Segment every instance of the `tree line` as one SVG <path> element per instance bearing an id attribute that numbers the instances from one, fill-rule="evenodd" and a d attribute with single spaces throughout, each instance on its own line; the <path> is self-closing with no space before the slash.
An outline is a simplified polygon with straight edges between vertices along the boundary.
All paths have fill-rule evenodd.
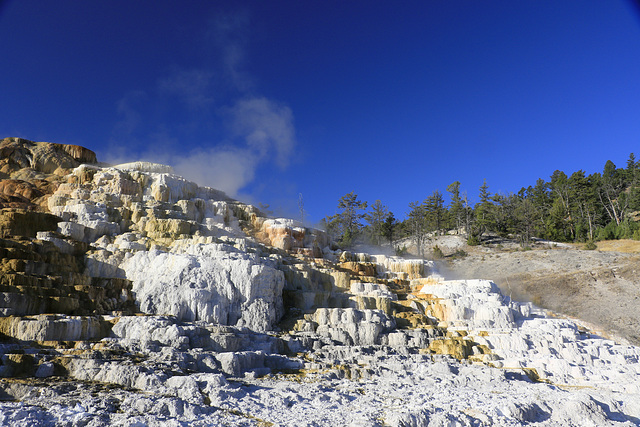
<path id="1" fill-rule="evenodd" d="M 372 204 L 359 200 L 355 192 L 348 193 L 338 201 L 338 214 L 325 217 L 322 223 L 327 232 L 342 245 L 348 247 L 358 243 L 380 244 L 408 237 L 412 238 L 419 252 L 430 235 L 441 234 L 454 230 L 465 235 L 470 246 L 480 244 L 490 234 L 518 239 L 522 247 L 528 247 L 534 237 L 561 242 L 591 242 L 602 240 L 628 238 L 640 240 L 640 162 L 631 152 L 625 168 L 619 168 L 610 160 L 605 163 L 602 173 L 586 174 L 582 169 L 569 175 L 559 170 L 554 171 L 548 180 L 538 179 L 535 184 L 522 188 L 516 193 L 491 193 L 485 179 L 479 190 L 478 201 L 473 205 L 457 180 L 447 187 L 450 201 L 446 206 L 443 194 L 437 189 L 422 201 L 411 202 L 405 219 L 399 222 L 390 210 L 378 199 Z"/>

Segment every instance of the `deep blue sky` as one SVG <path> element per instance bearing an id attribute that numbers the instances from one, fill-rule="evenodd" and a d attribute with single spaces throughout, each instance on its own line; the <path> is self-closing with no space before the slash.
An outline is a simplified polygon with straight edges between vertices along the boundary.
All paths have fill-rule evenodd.
<path id="1" fill-rule="evenodd" d="M 631 151 L 640 157 L 640 15 L 632 2 L 620 0 L 532 1 L 199 1 L 51 1 L 16 0 L 0 3 L 0 137 L 18 136 L 33 140 L 83 145 L 97 152 L 100 160 L 113 162 L 143 159 L 173 164 L 184 174 L 249 201 L 266 203 L 291 216 L 297 216 L 298 194 L 302 193 L 308 218 L 314 221 L 336 212 L 337 199 L 351 190 L 370 203 L 379 198 L 401 219 L 411 201 L 422 200 L 437 189 L 444 193 L 451 182 L 459 180 L 473 202 L 485 178 L 491 192 L 515 192 L 541 178 L 548 179 L 554 170 L 600 172 L 608 159 L 623 167 Z"/>

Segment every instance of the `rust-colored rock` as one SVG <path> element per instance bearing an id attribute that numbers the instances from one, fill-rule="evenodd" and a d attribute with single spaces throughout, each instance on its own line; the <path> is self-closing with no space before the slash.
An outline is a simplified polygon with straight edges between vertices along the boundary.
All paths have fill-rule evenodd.
<path id="1" fill-rule="evenodd" d="M 366 262 L 347 261 L 339 264 L 339 268 L 343 269 L 348 270 L 354 274 L 360 276 L 374 277 L 377 275 L 376 270 L 376 266 L 374 263 Z"/>
<path id="2" fill-rule="evenodd" d="M 261 225 L 261 229 L 256 234 L 258 240 L 271 246 L 288 251 L 294 248 L 300 248 L 304 247 L 304 243 L 305 233 L 303 228 L 294 227 L 290 224 L 282 224 L 276 223 L 272 220 L 267 220 Z"/>
<path id="3" fill-rule="evenodd" d="M 44 194 L 33 183 L 21 180 L 8 179 L 0 181 L 0 195 L 17 199 L 24 200 L 24 203 L 28 203 Z"/>
<path id="4" fill-rule="evenodd" d="M 0 142 L 0 177 L 8 178 L 11 173 L 24 168 L 30 168 L 32 165 L 30 147 L 36 144 L 33 142 L 19 138 L 6 138 Z"/>
<path id="5" fill-rule="evenodd" d="M 42 142 L 35 142 L 20 138 L 5 138 L 0 143 L 0 178 L 8 178 L 22 169 L 31 169 L 39 173 L 64 175 L 69 170 L 78 166 L 82 163 L 97 163 L 95 152 L 79 146 Z"/>
<path id="6" fill-rule="evenodd" d="M 5 179 L 0 181 L 0 209 L 5 208 L 12 208 L 32 210 L 47 210 L 47 200 L 50 195 L 54 193 L 58 186 L 58 182 L 41 179 L 34 179 L 27 181 L 20 179 Z"/>
<path id="7" fill-rule="evenodd" d="M 52 143 L 51 145 L 57 149 L 61 149 L 72 157 L 76 160 L 81 163 L 97 163 L 97 158 L 95 152 L 84 147 L 76 145 L 68 144 L 60 144 Z"/>

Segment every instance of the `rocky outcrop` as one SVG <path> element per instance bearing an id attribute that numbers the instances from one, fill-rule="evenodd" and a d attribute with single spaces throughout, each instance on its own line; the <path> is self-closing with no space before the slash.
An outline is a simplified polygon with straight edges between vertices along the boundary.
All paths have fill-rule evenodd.
<path id="1" fill-rule="evenodd" d="M 4 209 L 0 210 L 0 237 L 21 236 L 31 238 L 35 238 L 38 232 L 55 231 L 61 219 L 59 217 L 46 213 L 32 211 L 20 209 Z"/>
<path id="2" fill-rule="evenodd" d="M 210 323 L 246 327 L 258 331 L 270 330 L 283 315 L 282 292 L 284 285 L 284 274 L 276 268 L 276 262 L 268 263 L 254 255 L 244 253 L 223 244 L 197 244 L 167 253 L 159 250 L 141 251 L 126 260 L 121 266 L 126 272 L 127 278 L 134 283 L 133 289 L 141 310 L 146 313 L 172 315 L 181 320 L 195 321 L 200 320 Z"/>
<path id="3" fill-rule="evenodd" d="M 113 311 L 130 311 L 135 307 L 131 291 L 131 283 L 127 280 L 115 278 L 92 277 L 84 274 L 84 254 L 87 246 L 80 243 L 54 237 L 48 233 L 39 233 L 40 239 L 12 238 L 0 239 L 1 268 L 0 281 L 0 309 L 4 315 L 28 315 L 46 313 L 73 314 L 101 314 Z"/>
<path id="4" fill-rule="evenodd" d="M 287 219 L 265 218 L 258 209 L 175 175 L 168 166 L 138 162 L 109 167 L 95 165 L 95 154 L 79 147 L 12 139 L 0 143 L 0 202 L 15 205 L 0 212 L 0 377 L 15 377 L 0 382 L 0 423 L 11 425 L 119 425 L 201 424 L 206 425 L 521 425 L 634 424 L 640 419 L 639 349 L 600 338 L 566 320 L 554 318 L 530 305 L 514 302 L 487 280 L 447 281 L 433 272 L 433 262 L 342 251 L 323 233 Z"/>
<path id="5" fill-rule="evenodd" d="M 5 138 L 0 143 L 0 173 L 6 178 L 10 177 L 14 178 L 13 174 L 19 174 L 23 175 L 33 173 L 64 175 L 71 169 L 78 167 L 82 163 L 96 163 L 96 155 L 92 151 L 80 146 L 29 141 L 21 138 Z"/>
<path id="6" fill-rule="evenodd" d="M 5 179 L 0 181 L 0 209 L 5 208 L 13 208 L 29 210 L 38 210 L 42 209 L 42 205 L 46 203 L 46 196 L 54 192 L 57 184 L 44 180 L 34 180 L 30 182 L 22 180 Z"/>
<path id="7" fill-rule="evenodd" d="M 25 316 L 21 317 L 13 316 L 4 317 L 0 318 L 0 334 L 14 338 L 21 341 L 37 341 L 41 342 L 50 341 L 85 341 L 101 339 L 109 335 L 111 327 L 110 323 L 98 317 L 87 317 L 52 315 L 39 315 L 35 316 Z"/>

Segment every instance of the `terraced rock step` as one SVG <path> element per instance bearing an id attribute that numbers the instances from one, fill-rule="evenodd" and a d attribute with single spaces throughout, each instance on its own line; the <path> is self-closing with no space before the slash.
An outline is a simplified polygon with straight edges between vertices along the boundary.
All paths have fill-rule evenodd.
<path id="1" fill-rule="evenodd" d="M 398 426 L 447 425 L 631 425 L 640 423 L 640 349 L 601 338 L 567 320 L 553 317 L 530 304 L 519 303 L 503 295 L 491 280 L 444 280 L 429 261 L 342 251 L 322 232 L 287 219 L 267 218 L 257 209 L 173 174 L 168 166 L 139 162 L 107 167 L 95 165 L 95 154 L 80 148 L 6 138 L 0 146 L 0 220 L 0 378 L 0 425 L 163 425 L 168 423 L 202 425 L 354 425 Z"/>
<path id="2" fill-rule="evenodd" d="M 136 308 L 131 290 L 131 282 L 125 279 L 93 277 L 85 274 L 85 254 L 88 248 L 87 244 L 57 237 L 54 234 L 39 232 L 38 236 L 44 240 L 33 239 L 24 236 L 0 239 L 1 270 L 0 279 L 0 311 L 5 315 L 27 315 L 45 313 L 55 313 L 75 315 L 100 314 L 113 311 L 121 311 L 130 312 Z"/>

